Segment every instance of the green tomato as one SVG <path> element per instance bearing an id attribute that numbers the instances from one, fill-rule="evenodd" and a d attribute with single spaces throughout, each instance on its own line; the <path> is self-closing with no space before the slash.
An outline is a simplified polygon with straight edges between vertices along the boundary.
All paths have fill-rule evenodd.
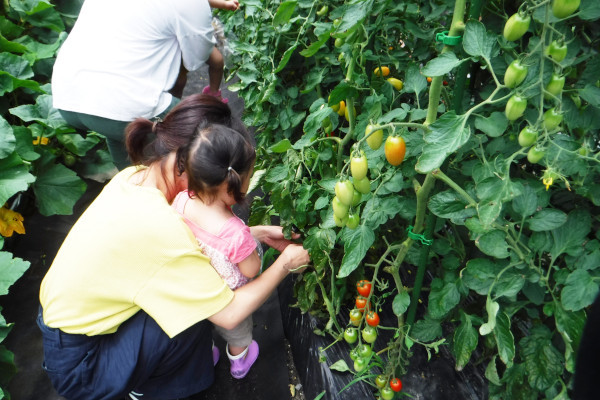
<path id="1" fill-rule="evenodd" d="M 528 125 L 520 131 L 518 138 L 518 142 L 521 147 L 528 147 L 533 145 L 537 141 L 538 133 Z"/>
<path id="2" fill-rule="evenodd" d="M 363 358 L 360 357 L 355 360 L 354 361 L 354 367 L 355 371 L 359 373 L 365 370 L 368 365 L 368 361 Z"/>
<path id="3" fill-rule="evenodd" d="M 353 183 L 348 180 L 338 181 L 335 186 L 335 191 L 336 195 L 340 202 L 347 206 L 351 206 L 354 193 Z"/>
<path id="4" fill-rule="evenodd" d="M 341 19 L 337 18 L 338 19 L 334 19 L 333 24 L 333 25 L 336 29 L 341 23 L 342 22 Z"/>
<path id="5" fill-rule="evenodd" d="M 361 311 L 357 309 L 352 309 L 349 314 L 350 319 L 350 323 L 355 326 L 359 326 L 361 322 L 363 315 Z M 362 352 L 361 354 L 359 350 L 359 355 L 363 356 L 362 355 Z"/>
<path id="6" fill-rule="evenodd" d="M 333 216 L 334 222 L 337 227 L 342 227 L 346 226 L 347 220 L 348 220 L 348 216 L 346 215 L 345 217 L 341 218 L 340 218 L 336 215 L 334 210 L 334 214 Z"/>
<path id="7" fill-rule="evenodd" d="M 568 50 L 567 46 L 564 42 L 560 42 L 554 39 L 546 49 L 546 54 L 557 62 L 560 62 L 565 59 Z"/>
<path id="8" fill-rule="evenodd" d="M 356 207 L 359 204 L 362 197 L 362 194 L 355 189 L 354 188 L 354 193 L 352 203 L 352 207 Z"/>
<path id="9" fill-rule="evenodd" d="M 553 0 L 552 7 L 552 12 L 555 17 L 560 19 L 568 17 L 572 14 L 579 8 L 580 4 L 580 0 Z"/>
<path id="10" fill-rule="evenodd" d="M 358 339 L 358 330 L 355 328 L 350 327 L 345 330 L 344 334 L 344 338 L 347 343 L 351 344 L 355 343 Z"/>
<path id="11" fill-rule="evenodd" d="M 334 214 L 334 218 L 335 216 L 341 220 L 345 220 L 345 218 L 347 218 L 349 207 L 341 202 L 337 196 L 333 198 L 332 203 L 333 210 Z"/>
<path id="12" fill-rule="evenodd" d="M 546 111 L 543 115 L 543 126 L 546 130 L 551 131 L 558 127 L 562 121 L 563 117 L 562 113 L 558 112 L 554 106 Z"/>
<path id="13" fill-rule="evenodd" d="M 545 155 L 545 151 L 542 149 L 538 148 L 534 146 L 530 148 L 527 154 L 527 159 L 530 163 L 534 164 L 537 164 Z"/>
<path id="14" fill-rule="evenodd" d="M 563 90 L 565 82 L 565 76 L 563 76 L 553 73 L 550 80 L 545 88 L 544 98 L 549 99 L 555 97 L 559 97 Z"/>
<path id="15" fill-rule="evenodd" d="M 360 218 L 358 214 L 354 213 L 350 213 L 348 216 L 348 219 L 346 223 L 346 227 L 347 227 L 350 229 L 356 229 L 358 226 L 360 222 Z"/>
<path id="16" fill-rule="evenodd" d="M 504 78 L 504 83 L 508 88 L 512 89 L 520 85 L 524 81 L 526 77 L 528 72 L 528 68 L 524 65 L 517 59 L 510 63 L 505 73 Z"/>
<path id="17" fill-rule="evenodd" d="M 351 164 L 350 166 L 351 170 L 351 174 L 354 180 L 359 180 L 363 179 L 367 176 L 368 168 L 368 162 L 366 157 L 363 151 L 358 154 L 354 154 L 351 160 Z"/>
<path id="18" fill-rule="evenodd" d="M 394 398 L 395 394 L 395 393 L 388 385 L 380 390 L 381 398 L 384 400 L 391 400 Z"/>
<path id="19" fill-rule="evenodd" d="M 514 121 L 522 116 L 527 106 L 527 99 L 517 94 L 510 97 L 506 105 L 505 112 L 506 117 L 510 121 Z"/>
<path id="20" fill-rule="evenodd" d="M 371 149 L 376 150 L 380 148 L 383 142 L 383 130 L 380 129 L 373 131 L 374 125 L 368 124 L 365 130 L 365 135 L 367 144 Z"/>
<path id="21" fill-rule="evenodd" d="M 370 193 L 371 188 L 370 187 L 370 182 L 368 178 L 365 178 L 361 180 L 354 180 L 353 184 L 357 191 L 363 194 L 366 194 Z"/>
<path id="22" fill-rule="evenodd" d="M 356 360 L 360 357 L 356 348 L 355 348 L 351 350 L 349 354 L 351 359 L 351 360 L 355 361 Z"/>
<path id="23" fill-rule="evenodd" d="M 342 47 L 344 43 L 344 39 L 342 38 L 336 38 L 334 42 L 335 47 L 338 48 Z"/>
<path id="24" fill-rule="evenodd" d="M 527 31 L 530 25 L 531 19 L 530 15 L 526 14 L 516 13 L 509 18 L 504 26 L 503 35 L 508 41 L 515 41 L 521 38 Z"/>
<path id="25" fill-rule="evenodd" d="M 357 347 L 357 350 L 360 357 L 367 359 L 368 358 L 372 355 L 372 349 L 370 345 L 366 344 L 362 344 Z"/>
<path id="26" fill-rule="evenodd" d="M 375 342 L 377 338 L 377 330 L 375 327 L 369 326 L 368 325 L 362 330 L 361 334 L 364 341 L 371 344 Z"/>
<path id="27" fill-rule="evenodd" d="M 380 389 L 384 388 L 387 384 L 387 380 L 386 376 L 381 374 L 382 375 L 378 375 L 375 379 L 375 385 Z"/>
<path id="28" fill-rule="evenodd" d="M 329 6 L 325 5 L 321 7 L 322 8 L 315 13 L 319 16 L 322 16 L 326 14 L 328 11 L 328 7 Z"/>

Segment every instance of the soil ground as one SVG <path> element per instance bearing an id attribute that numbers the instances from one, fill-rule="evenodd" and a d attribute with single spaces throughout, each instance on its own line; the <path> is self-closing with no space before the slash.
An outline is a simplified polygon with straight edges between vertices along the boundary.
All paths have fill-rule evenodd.
<path id="1" fill-rule="evenodd" d="M 39 285 L 66 235 L 76 220 L 102 188 L 104 184 L 94 181 L 88 181 L 88 190 L 76 205 L 73 215 L 45 217 L 35 213 L 25 216 L 26 235 L 18 236 L 6 241 L 4 250 L 12 252 L 16 256 L 32 263 L 30 268 L 20 280 L 11 287 L 9 294 L 0 298 L 3 314 L 8 322 L 15 324 L 4 343 L 13 353 L 17 371 L 7 388 L 13 400 L 65 400 L 55 392 L 41 367 L 43 350 L 40 333 L 34 320 L 37 316 Z M 278 293 L 276 291 L 270 298 L 254 315 L 254 337 L 260 345 L 260 355 L 248 376 L 241 380 L 234 380 L 229 373 L 229 363 L 225 355 L 225 346 L 221 338 L 215 337 L 215 342 L 221 352 L 221 358 L 216 368 L 216 381 L 208 390 L 194 397 L 195 400 L 239 399 L 250 400 L 283 400 L 287 399 L 304 400 L 300 379 L 296 370 L 289 344 L 283 333 Z M 200 92 L 207 83 L 207 70 L 203 69 L 189 74 L 184 96 Z M 223 89 L 223 96 L 227 98 L 234 114 L 241 115 L 244 102 L 233 93 Z"/>

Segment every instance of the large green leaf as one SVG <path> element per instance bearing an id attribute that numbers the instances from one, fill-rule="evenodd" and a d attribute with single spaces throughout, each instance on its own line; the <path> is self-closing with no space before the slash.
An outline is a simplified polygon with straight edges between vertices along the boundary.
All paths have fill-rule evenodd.
<path id="1" fill-rule="evenodd" d="M 495 262 L 491 260 L 483 258 L 475 258 L 468 261 L 466 267 L 462 273 L 462 279 L 464 284 L 470 289 L 481 295 L 487 295 L 491 286 L 495 279 L 498 272 L 499 268 Z"/>
<path id="2" fill-rule="evenodd" d="M 533 231 L 546 231 L 550 230 L 555 229 L 563 225 L 567 220 L 567 215 L 563 212 L 559 210 L 555 209 L 542 209 L 531 218 L 527 220 L 529 228 Z"/>
<path id="3" fill-rule="evenodd" d="M 36 100 L 36 104 L 28 104 L 15 107 L 10 109 L 9 112 L 26 122 L 36 121 L 42 124 L 55 129 L 65 125 L 66 123 L 60 114 L 57 109 L 53 108 L 52 103 L 52 95 L 39 95 Z"/>
<path id="4" fill-rule="evenodd" d="M 447 315 L 460 301 L 460 294 L 457 285 L 453 282 L 443 282 L 437 277 L 432 283 L 428 303 L 428 311 L 432 318 L 436 319 L 440 319 Z"/>
<path id="5" fill-rule="evenodd" d="M 435 77 L 436 76 L 442 76 L 453 70 L 456 67 L 461 64 L 461 60 L 459 60 L 453 52 L 444 53 L 428 62 L 421 72 L 425 76 Z"/>
<path id="6" fill-rule="evenodd" d="M 29 173 L 29 168 L 25 165 L 21 159 L 16 153 L 12 153 L 10 156 L 0 160 L 0 205 L 4 205 L 9 198 L 19 192 L 27 190 L 30 183 L 34 182 L 36 178 Z"/>
<path id="7" fill-rule="evenodd" d="M 280 4 L 274 17 L 272 22 L 274 26 L 284 25 L 284 24 L 288 23 L 293 14 L 298 2 L 295 0 L 288 0 L 290 1 L 285 1 Z"/>
<path id="8" fill-rule="evenodd" d="M 481 57 L 489 60 L 498 53 L 497 38 L 497 34 L 489 32 L 486 32 L 485 26 L 480 22 L 471 20 L 466 25 L 464 34 L 463 47 L 466 53 L 472 56 Z"/>
<path id="9" fill-rule="evenodd" d="M 421 173 L 427 173 L 436 168 L 440 167 L 448 155 L 454 152 L 467 142 L 471 134 L 470 127 L 466 126 L 467 117 L 464 115 L 457 115 L 452 111 L 446 113 L 430 126 L 430 132 L 425 134 L 425 144 L 423 147 L 423 152 L 419 159 L 415 168 Z"/>
<path id="10" fill-rule="evenodd" d="M 427 82 L 426 78 L 422 75 L 417 64 L 411 63 L 406 71 L 405 79 L 403 87 L 403 92 L 414 93 L 417 97 L 419 94 L 427 89 Z"/>
<path id="11" fill-rule="evenodd" d="M 563 360 L 562 356 L 553 345 L 551 341 L 551 333 L 548 328 L 542 325 L 538 325 L 532 329 L 529 335 L 520 340 L 520 344 L 521 350 L 520 354 L 524 358 L 528 382 L 532 388 L 542 391 L 546 390 L 558 380 L 563 368 L 562 364 Z"/>
<path id="12" fill-rule="evenodd" d="M 563 288 L 561 294 L 561 301 L 562 305 L 566 310 L 573 311 L 578 311 L 592 304 L 598 293 L 599 287 L 595 280 L 593 280 L 589 273 L 585 270 L 577 269 L 569 275 Z"/>
<path id="13" fill-rule="evenodd" d="M 12 126 L 0 115 L 0 159 L 8 157 L 9 155 L 13 153 L 16 147 L 16 139 L 13 132 Z"/>
<path id="14" fill-rule="evenodd" d="M 0 295 L 4 295 L 8 294 L 10 288 L 25 272 L 30 267 L 30 262 L 22 260 L 21 258 L 13 258 L 12 254 L 8 252 L 0 251 Z"/>
<path id="15" fill-rule="evenodd" d="M 34 26 L 51 29 L 57 32 L 61 32 L 65 30 L 65 28 L 60 15 L 48 1 L 42 0 L 28 0 L 24 1 L 20 0 L 10 0 L 10 6 L 17 11 L 18 11 L 22 19 Z"/>
<path id="16" fill-rule="evenodd" d="M 442 335 L 442 329 L 440 321 L 432 318 L 427 314 L 424 319 L 418 321 L 411 327 L 410 334 L 413 337 L 417 339 L 425 342 L 429 342 L 434 340 Z"/>
<path id="17" fill-rule="evenodd" d="M 38 162 L 37 167 L 37 180 L 32 186 L 36 197 L 38 209 L 42 215 L 48 216 L 57 214 L 62 215 L 70 215 L 73 211 L 73 207 L 85 191 L 87 186 L 85 182 L 78 177 L 76 173 L 63 165 L 54 163 L 55 157 L 46 152 Z"/>
<path id="18" fill-rule="evenodd" d="M 359 265 L 374 242 L 375 238 L 374 232 L 368 227 L 362 224 L 358 228 L 351 230 L 345 228 L 342 238 L 344 245 L 344 255 L 340 269 L 337 275 L 338 278 L 344 278 L 351 274 Z"/>
<path id="19" fill-rule="evenodd" d="M 453 190 L 445 190 L 447 191 L 440 192 L 434 195 L 430 200 L 428 206 L 432 213 L 439 217 L 445 218 L 449 218 L 454 220 L 465 219 L 474 215 L 476 211 L 474 207 L 467 207 L 467 202 Z"/>
<path id="20" fill-rule="evenodd" d="M 475 242 L 476 246 L 484 253 L 491 256 L 499 259 L 503 259 L 509 256 L 508 248 L 508 244 L 506 240 L 506 233 L 502 231 L 498 230 L 494 230 L 484 234 L 478 238 Z"/>
<path id="21" fill-rule="evenodd" d="M 500 359 L 509 367 L 512 365 L 515 354 L 515 348 L 514 337 L 510 328 L 511 324 L 509 316 L 504 312 L 497 313 L 496 321 L 496 325 L 494 328 L 493 332 L 496 342 Z"/>
<path id="22" fill-rule="evenodd" d="M 576 209 L 568 214 L 567 221 L 558 228 L 550 232 L 554 240 L 552 244 L 551 254 L 555 258 L 564 253 L 570 254 L 572 252 L 581 251 L 583 245 L 591 229 L 591 216 L 587 210 Z"/>
<path id="23" fill-rule="evenodd" d="M 478 340 L 478 335 L 476 330 L 473 326 L 471 319 L 469 315 L 461 311 L 460 316 L 461 324 L 456 329 L 454 333 L 453 350 L 456 360 L 456 370 L 461 371 L 466 366 L 470 359 L 472 353 L 477 346 Z"/>

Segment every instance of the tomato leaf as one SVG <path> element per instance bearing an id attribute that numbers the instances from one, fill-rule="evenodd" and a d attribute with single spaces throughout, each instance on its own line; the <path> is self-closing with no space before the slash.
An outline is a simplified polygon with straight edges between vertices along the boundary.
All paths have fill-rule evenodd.
<path id="1" fill-rule="evenodd" d="M 509 367 L 512 365 L 515 355 L 515 349 L 514 336 L 510 328 L 511 325 L 509 316 L 504 312 L 500 312 L 496 317 L 496 325 L 493 331 L 498 350 L 498 354 L 503 362 Z"/>
<path id="2" fill-rule="evenodd" d="M 342 238 L 344 245 L 344 255 L 340 269 L 337 275 L 338 278 L 344 278 L 351 274 L 359 265 L 365 256 L 368 250 L 375 241 L 375 236 L 373 231 L 368 227 L 364 225 L 359 225 L 355 230 L 345 229 Z"/>
<path id="3" fill-rule="evenodd" d="M 500 387 L 501 383 L 500 378 L 497 370 L 496 361 L 496 356 L 493 356 L 491 360 L 488 364 L 485 371 L 485 377 L 493 384 Z"/>
<path id="4" fill-rule="evenodd" d="M 272 22 L 273 26 L 277 26 L 282 25 L 288 22 L 292 16 L 294 12 L 297 5 L 297 1 L 293 0 L 294 1 L 285 1 L 280 4 L 274 17 Z"/>
<path id="5" fill-rule="evenodd" d="M 538 199 L 534 189 L 527 185 L 523 187 L 521 194 L 513 199 L 512 204 L 513 210 L 522 216 L 525 217 L 532 215 L 536 210 L 538 206 Z"/>
<path id="6" fill-rule="evenodd" d="M 340 24 L 333 35 L 335 37 L 345 37 L 347 36 L 356 30 L 358 24 L 363 21 L 370 12 L 373 6 L 373 1 L 362 1 L 352 4 L 344 3 L 340 8 L 343 13 Z"/>
<path id="7" fill-rule="evenodd" d="M 498 230 L 494 230 L 484 234 L 478 238 L 475 242 L 476 246 L 484 253 L 488 255 L 499 259 L 503 259 L 509 257 L 510 253 L 508 251 L 508 245 L 506 241 L 506 233 L 502 231 Z"/>
<path id="8" fill-rule="evenodd" d="M 291 57 L 291 56 L 297 47 L 299 43 L 295 43 L 295 44 L 286 50 L 281 59 L 277 67 L 277 68 L 272 72 L 277 73 L 283 70 L 289 61 Z"/>
<path id="9" fill-rule="evenodd" d="M 456 67 L 463 62 L 456 57 L 455 53 L 451 52 L 446 52 L 428 62 L 425 67 L 421 70 L 421 74 L 425 76 L 433 77 L 442 76 L 450 72 Z"/>
<path id="10" fill-rule="evenodd" d="M 454 333 L 453 350 L 456 360 L 456 370 L 460 372 L 469 361 L 472 353 L 477 346 L 478 340 L 478 335 L 476 330 L 472 324 L 471 317 L 462 311 L 461 310 L 460 315 L 461 324 L 456 329 Z"/>
<path id="11" fill-rule="evenodd" d="M 595 107 L 600 108 L 600 89 L 594 85 L 589 84 L 579 92 L 580 96 L 587 102 Z"/>
<path id="12" fill-rule="evenodd" d="M 356 98 L 358 95 L 358 89 L 347 81 L 343 80 L 333 89 L 329 96 L 328 104 L 331 106 L 338 104 L 343 100 L 344 102 L 349 97 Z"/>
<path id="13" fill-rule="evenodd" d="M 567 220 L 567 214 L 559 210 L 555 209 L 549 209 L 547 208 L 542 210 L 535 214 L 532 218 L 527 220 L 529 228 L 533 231 L 546 231 L 550 230 L 555 229 L 563 225 Z"/>
<path id="14" fill-rule="evenodd" d="M 527 372 L 527 378 L 530 385 L 535 389 L 542 391 L 546 390 L 558 380 L 562 370 L 563 358 L 556 348 L 552 344 L 551 339 L 552 335 L 548 328 L 543 325 L 538 325 L 531 329 L 530 334 L 520 340 L 521 355 L 524 359 Z"/>
<path id="15" fill-rule="evenodd" d="M 508 121 L 504 113 L 496 111 L 490 114 L 487 118 L 480 115 L 477 116 L 475 120 L 475 128 L 483 132 L 490 137 L 499 137 L 506 132 L 508 125 Z"/>
<path id="16" fill-rule="evenodd" d="M 427 314 L 424 319 L 417 321 L 413 326 L 410 331 L 411 336 L 421 341 L 425 342 L 429 342 L 434 340 L 442 335 L 442 331 L 441 322 L 432 318 Z"/>
<path id="17" fill-rule="evenodd" d="M 476 258 L 468 261 L 466 267 L 462 273 L 462 281 L 467 287 L 481 295 L 486 295 L 495 279 L 499 269 L 498 265 L 492 260 L 484 258 Z"/>
<path id="18" fill-rule="evenodd" d="M 425 77 L 421 73 L 418 66 L 412 62 L 408 68 L 406 72 L 405 81 L 403 87 L 403 92 L 413 93 L 417 96 L 422 92 L 427 89 L 427 81 Z"/>
<path id="19" fill-rule="evenodd" d="M 337 371 L 342 372 L 350 371 L 351 370 L 348 366 L 345 360 L 341 359 L 329 366 L 330 369 L 333 370 Z"/>
<path id="20" fill-rule="evenodd" d="M 596 1 L 589 0 L 587 1 L 583 1 L 579 10 L 578 17 L 584 20 L 594 20 L 600 17 L 600 3 Z"/>
<path id="21" fill-rule="evenodd" d="M 449 218 L 456 222 L 475 215 L 476 211 L 474 207 L 467 207 L 465 200 L 452 190 L 445 190 L 447 191 L 440 192 L 434 195 L 430 200 L 428 205 L 431 212 L 435 214 L 436 216 L 444 218 Z"/>
<path id="22" fill-rule="evenodd" d="M 457 115 L 452 111 L 446 113 L 430 126 L 430 131 L 424 135 L 425 143 L 423 147 L 423 152 L 418 161 L 415 167 L 418 172 L 423 173 L 427 173 L 441 166 L 448 155 L 454 152 L 467 142 L 471 134 L 470 127 L 466 126 L 467 117 L 464 115 Z"/>
<path id="23" fill-rule="evenodd" d="M 392 309 L 395 315 L 400 316 L 405 313 L 408 308 L 410 304 L 410 296 L 407 291 L 403 291 L 397 294 L 394 298 L 392 305 Z"/>
<path id="24" fill-rule="evenodd" d="M 487 335 L 492 332 L 496 325 L 496 317 L 500 307 L 498 303 L 490 299 L 490 296 L 487 296 L 486 303 L 486 311 L 488 315 L 488 319 L 486 323 L 482 324 L 479 329 L 479 333 L 483 336 Z"/>
<path id="25" fill-rule="evenodd" d="M 564 253 L 570 254 L 580 251 L 585 240 L 591 229 L 591 217 L 588 211 L 576 209 L 568 214 L 567 221 L 560 227 L 550 232 L 554 240 L 552 244 L 551 255 L 555 258 Z"/>
<path id="26" fill-rule="evenodd" d="M 588 272 L 584 270 L 578 269 L 571 273 L 568 277 L 566 283 L 561 292 L 561 304 L 566 310 L 573 311 L 578 311 L 591 304 L 592 304 L 598 292 L 599 286 L 592 278 Z"/>
<path id="27" fill-rule="evenodd" d="M 463 45 L 465 52 L 472 56 L 478 57 L 482 57 L 489 60 L 498 53 L 497 36 L 496 34 L 486 31 L 485 27 L 481 22 L 470 20 L 466 25 L 464 34 Z"/>
<path id="28" fill-rule="evenodd" d="M 268 150 L 274 153 L 284 153 L 288 150 L 292 148 L 291 142 L 287 139 L 284 139 L 271 146 Z"/>
<path id="29" fill-rule="evenodd" d="M 438 289 L 432 284 L 428 304 L 428 311 L 432 318 L 439 319 L 443 318 L 446 315 L 460 302 L 460 294 L 455 283 L 451 282 L 445 282 L 442 287 Z M 439 278 L 434 279 L 439 281 Z"/>
<path id="30" fill-rule="evenodd" d="M 300 52 L 301 55 L 305 57 L 310 57 L 317 53 L 322 46 L 330 39 L 333 28 L 319 35 L 317 41 L 312 43 L 305 49 Z"/>

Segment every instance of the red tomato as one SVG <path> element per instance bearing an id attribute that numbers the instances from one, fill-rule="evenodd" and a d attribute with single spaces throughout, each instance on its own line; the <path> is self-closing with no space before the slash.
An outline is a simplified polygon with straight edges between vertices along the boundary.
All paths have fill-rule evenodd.
<path id="1" fill-rule="evenodd" d="M 362 310 L 360 311 L 364 310 L 367 305 L 367 300 L 365 297 L 361 296 L 357 296 L 356 299 L 355 304 L 357 309 Z"/>
<path id="2" fill-rule="evenodd" d="M 373 311 L 369 311 L 367 314 L 366 319 L 367 324 L 370 326 L 375 327 L 379 325 L 380 319 L 377 313 Z"/>
<path id="3" fill-rule="evenodd" d="M 395 392 L 399 392 L 402 388 L 402 383 L 400 379 L 398 378 L 394 378 L 390 380 L 390 385 L 391 389 Z"/>
<path id="4" fill-rule="evenodd" d="M 399 136 L 388 136 L 385 143 L 384 148 L 384 152 L 387 160 L 391 165 L 396 166 L 401 164 L 405 156 L 406 148 L 406 144 L 403 138 Z"/>
<path id="5" fill-rule="evenodd" d="M 368 297 L 371 291 L 372 286 L 369 280 L 361 280 L 357 282 L 357 290 L 360 295 L 364 297 Z"/>

